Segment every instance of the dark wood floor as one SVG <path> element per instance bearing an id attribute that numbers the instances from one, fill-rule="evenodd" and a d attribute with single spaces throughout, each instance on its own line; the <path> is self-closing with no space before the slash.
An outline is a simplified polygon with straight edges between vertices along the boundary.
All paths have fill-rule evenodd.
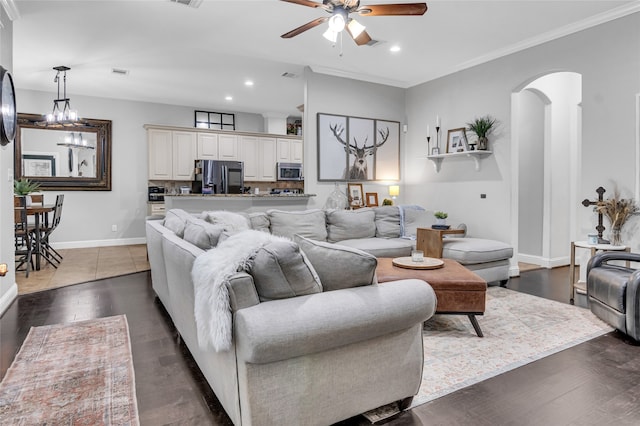
<path id="1" fill-rule="evenodd" d="M 553 355 L 420 406 L 385 423 L 398 426 L 437 425 L 565 425 L 640 424 L 640 347 L 628 344 L 623 336 L 614 332 Z M 19 297 L 0 320 L 0 378 L 4 375 L 31 326 L 52 324 L 126 313 L 129 322 L 136 379 L 136 386 L 141 424 L 149 425 L 227 425 L 231 423 L 177 335 L 166 313 L 152 291 L 148 272 L 27 295 Z M 512 279 L 507 286 L 513 289 L 564 302 L 568 299 L 568 268 L 524 272 L 521 277 Z M 360 425 L 369 424 L 359 416 L 340 425 Z"/>

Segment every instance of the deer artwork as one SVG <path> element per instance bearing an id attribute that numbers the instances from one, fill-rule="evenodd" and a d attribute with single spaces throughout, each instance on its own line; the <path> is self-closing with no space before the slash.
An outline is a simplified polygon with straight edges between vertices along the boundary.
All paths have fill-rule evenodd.
<path id="1" fill-rule="evenodd" d="M 353 164 L 345 171 L 343 178 L 351 180 L 368 180 L 368 166 L 366 157 L 374 155 L 377 149 L 383 145 L 388 139 L 390 132 L 388 127 L 384 130 L 379 128 L 378 132 L 382 140 L 378 143 L 374 142 L 372 146 L 367 146 L 368 137 L 365 139 L 361 148 L 358 145 L 358 141 L 354 138 L 354 143 L 350 144 L 341 137 L 344 129 L 341 125 L 335 124 L 329 126 L 333 134 L 339 142 L 344 146 L 345 152 L 352 154 L 354 158 Z"/>

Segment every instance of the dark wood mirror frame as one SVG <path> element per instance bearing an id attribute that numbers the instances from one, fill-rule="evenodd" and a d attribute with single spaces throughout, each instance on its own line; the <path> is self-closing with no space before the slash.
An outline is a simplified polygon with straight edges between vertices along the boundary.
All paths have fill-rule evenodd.
<path id="1" fill-rule="evenodd" d="M 96 133 L 96 177 L 41 177 L 27 176 L 30 180 L 41 184 L 41 190 L 86 190 L 111 191 L 111 132 L 112 124 L 111 120 L 83 119 L 83 125 L 63 126 L 57 128 L 45 127 L 37 123 L 42 122 L 44 116 L 35 114 L 18 113 L 17 132 L 14 145 L 14 175 L 16 180 L 23 178 L 22 161 L 22 129 L 39 129 L 47 131 L 81 132 Z"/>

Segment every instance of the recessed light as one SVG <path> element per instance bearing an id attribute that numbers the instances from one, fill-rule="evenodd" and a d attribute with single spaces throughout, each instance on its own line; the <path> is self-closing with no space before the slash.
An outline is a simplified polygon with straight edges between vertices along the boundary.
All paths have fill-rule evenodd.
<path id="1" fill-rule="evenodd" d="M 250 80 L 246 80 L 248 81 L 245 81 L 245 86 L 253 86 L 254 84 L 254 82 Z"/>
<path id="2" fill-rule="evenodd" d="M 396 45 L 395 45 L 391 47 L 390 48 L 389 50 L 394 53 L 399 52 L 401 50 L 400 46 Z"/>
<path id="3" fill-rule="evenodd" d="M 231 96 L 227 96 L 226 95 L 225 100 L 230 101 L 234 100 L 233 99 L 233 97 Z"/>

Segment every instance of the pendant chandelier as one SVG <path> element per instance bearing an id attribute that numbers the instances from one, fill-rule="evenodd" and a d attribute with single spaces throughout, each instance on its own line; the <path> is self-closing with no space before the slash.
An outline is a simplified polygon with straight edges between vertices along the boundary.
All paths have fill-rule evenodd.
<path id="1" fill-rule="evenodd" d="M 46 115 L 43 124 L 48 127 L 54 127 L 75 126 L 79 124 L 84 124 L 79 121 L 77 110 L 71 109 L 70 100 L 67 96 L 66 91 L 66 72 L 71 69 L 66 66 L 57 66 L 52 68 L 57 71 L 54 81 L 57 85 L 57 99 L 54 99 L 52 112 Z M 62 96 L 60 90 L 61 86 L 61 78 L 63 87 Z"/>

